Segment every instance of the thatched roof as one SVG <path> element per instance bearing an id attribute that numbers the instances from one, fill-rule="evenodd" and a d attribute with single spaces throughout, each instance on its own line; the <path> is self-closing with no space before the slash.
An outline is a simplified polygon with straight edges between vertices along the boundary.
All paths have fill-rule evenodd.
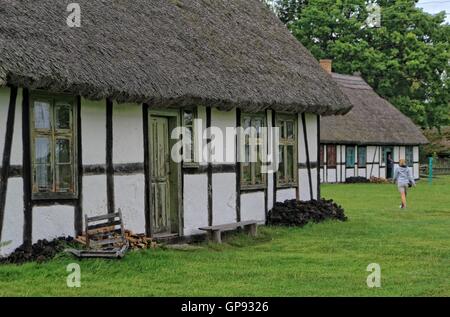
<path id="1" fill-rule="evenodd" d="M 429 143 L 421 131 L 408 117 L 403 114 L 389 102 L 381 97 L 359 76 L 352 76 L 333 73 L 332 76 L 339 86 L 349 99 L 353 106 L 352 110 L 344 116 L 334 116 L 322 118 L 321 127 L 321 143 L 327 143 L 354 144 L 364 144 L 415 145 Z"/>
<path id="2" fill-rule="evenodd" d="M 292 36 L 281 22 L 258 0 L 76 0 L 81 6 L 81 28 L 69 28 L 66 23 L 68 1 L 56 0 L 2 0 L 0 8 L 0 85 L 12 84 L 80 94 L 91 99 L 110 97 L 120 102 L 145 102 L 167 106 L 178 106 L 186 104 L 202 104 L 208 106 L 217 106 L 228 109 L 237 106 L 251 112 L 271 107 L 277 111 L 300 112 L 305 111 L 326 114 L 347 112 L 351 107 L 348 101 L 307 50 Z"/>

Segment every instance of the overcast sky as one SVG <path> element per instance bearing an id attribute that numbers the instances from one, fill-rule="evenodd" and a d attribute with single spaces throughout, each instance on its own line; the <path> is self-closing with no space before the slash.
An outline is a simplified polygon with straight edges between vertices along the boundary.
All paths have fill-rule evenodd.
<path id="1" fill-rule="evenodd" d="M 425 12 L 432 13 L 437 13 L 441 11 L 445 11 L 448 13 L 450 13 L 450 0 L 420 0 L 418 4 L 417 3 L 417 7 L 423 8 Z M 448 14 L 447 14 L 446 22 L 450 23 L 450 14 Z"/>

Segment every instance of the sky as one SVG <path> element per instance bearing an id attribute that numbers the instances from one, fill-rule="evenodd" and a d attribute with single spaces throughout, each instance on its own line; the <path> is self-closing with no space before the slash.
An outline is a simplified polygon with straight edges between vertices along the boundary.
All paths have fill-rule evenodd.
<path id="1" fill-rule="evenodd" d="M 448 13 L 447 16 L 446 20 L 449 24 L 450 22 L 450 0 L 420 0 L 416 6 L 422 8 L 425 12 L 432 13 L 437 13 L 441 11 L 445 11 Z"/>

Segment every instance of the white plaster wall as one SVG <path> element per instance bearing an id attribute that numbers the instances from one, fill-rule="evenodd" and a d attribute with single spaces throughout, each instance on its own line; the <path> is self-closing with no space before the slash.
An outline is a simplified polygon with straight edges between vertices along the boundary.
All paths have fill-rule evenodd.
<path id="1" fill-rule="evenodd" d="M 22 103 L 23 99 L 22 94 L 22 89 L 19 89 L 17 98 L 16 103 L 15 119 L 14 126 L 13 139 L 10 165 L 22 165 L 22 154 L 23 150 L 22 133 Z"/>
<path id="2" fill-rule="evenodd" d="M 404 159 L 406 158 L 405 151 L 405 146 L 400 146 L 400 151 L 399 149 L 400 156 L 399 154 L 400 158 L 400 159 Z"/>
<path id="3" fill-rule="evenodd" d="M 195 234 L 203 234 L 206 232 L 198 230 L 199 227 L 208 226 L 208 185 L 207 174 L 201 175 L 184 175 L 184 199 L 183 203 L 184 217 L 184 235 L 188 236 Z"/>
<path id="4" fill-rule="evenodd" d="M 281 189 L 277 190 L 277 202 L 284 202 L 285 200 L 289 200 L 296 199 L 296 188 L 289 188 L 287 189 Z"/>
<path id="5" fill-rule="evenodd" d="M 378 163 L 379 161 L 380 153 L 379 155 L 379 150 L 377 146 L 367 146 L 367 163 Z"/>
<path id="6" fill-rule="evenodd" d="M 418 146 L 414 146 L 413 149 L 413 158 L 414 162 L 418 162 L 420 158 L 419 157 L 419 148 Z"/>
<path id="7" fill-rule="evenodd" d="M 5 242 L 11 241 L 11 243 L 5 246 L 0 248 L 0 256 L 6 256 L 12 252 L 23 243 L 24 216 L 23 209 L 23 183 L 22 178 L 10 178 L 8 182 L 8 187 L 6 201 L 2 236 L 0 237 L 0 241 Z"/>
<path id="8" fill-rule="evenodd" d="M 252 220 L 256 220 L 263 225 L 265 222 L 265 205 L 264 192 L 255 192 L 249 193 L 241 194 L 241 221 Z"/>
<path id="9" fill-rule="evenodd" d="M 197 109 L 197 118 L 201 120 L 202 125 L 201 134 L 197 134 L 197 140 L 196 144 L 199 148 L 200 153 L 202 153 L 203 149 L 206 144 L 206 140 L 202 138 L 203 134 L 203 133 L 206 128 L 207 115 L 206 114 L 206 108 L 203 106 L 198 106 Z M 201 160 L 200 161 L 200 165 L 205 166 L 207 165 L 207 161 L 203 159 Z M 200 156 L 199 159 L 201 158 Z"/>
<path id="10" fill-rule="evenodd" d="M 337 182 L 337 170 L 333 168 L 334 169 L 327 169 L 327 178 L 328 176 L 327 182 L 329 183 L 333 183 Z"/>
<path id="11" fill-rule="evenodd" d="M 324 175 L 325 175 L 325 171 L 324 168 L 320 168 L 320 182 L 323 183 L 325 182 Z"/>
<path id="12" fill-rule="evenodd" d="M 317 185 L 318 179 L 318 174 L 317 176 L 318 170 L 317 168 L 311 170 L 312 183 L 313 189 L 313 199 L 319 199 L 317 191 L 318 183 Z"/>
<path id="13" fill-rule="evenodd" d="M 229 163 L 234 164 L 236 161 L 236 156 L 235 152 L 236 148 L 236 138 L 234 133 L 232 139 L 232 146 L 227 147 L 226 142 L 226 128 L 236 128 L 236 111 L 235 109 L 228 111 L 220 111 L 216 108 L 213 108 L 211 112 L 211 126 L 219 128 L 222 132 L 223 136 L 223 143 L 222 147 L 223 151 L 223 159 L 219 158 L 215 158 L 212 163 L 217 163 L 222 164 Z M 230 159 L 227 161 L 227 152 Z"/>
<path id="14" fill-rule="evenodd" d="M 398 146 L 394 146 L 394 151 L 393 160 L 396 162 L 398 162 L 400 158 L 400 147 Z"/>
<path id="15" fill-rule="evenodd" d="M 373 169 L 372 176 L 379 177 L 380 174 L 381 176 L 380 172 L 380 168 L 378 164 L 374 164 L 373 167 Z"/>
<path id="16" fill-rule="evenodd" d="M 358 176 L 362 177 L 366 177 L 367 176 L 366 172 L 366 168 L 358 168 Z"/>
<path id="17" fill-rule="evenodd" d="M 298 162 L 303 164 L 306 163 L 306 145 L 304 139 L 303 125 L 302 116 L 301 114 L 298 114 L 297 119 L 297 131 L 298 137 L 297 135 L 298 147 Z"/>
<path id="18" fill-rule="evenodd" d="M 345 178 L 354 177 L 355 175 L 355 169 L 353 168 L 348 168 L 346 169 L 346 173 L 345 177 L 346 176 Z"/>
<path id="19" fill-rule="evenodd" d="M 51 240 L 63 236 L 65 237 L 70 236 L 75 237 L 74 218 L 74 206 L 58 206 L 38 207 L 34 207 L 32 217 L 32 240 L 35 244 L 38 240 L 43 239 Z"/>
<path id="20" fill-rule="evenodd" d="M 213 174 L 212 178 L 213 208 L 213 225 L 216 225 L 229 223 L 236 222 L 236 173 L 219 173 L 217 174 Z"/>
<path id="21" fill-rule="evenodd" d="M 106 160 L 106 100 L 97 101 L 93 101 L 82 99 L 81 104 L 82 146 L 82 160 L 84 165 L 95 164 L 105 164 Z"/>
<path id="22" fill-rule="evenodd" d="M 317 128 L 318 130 L 317 121 L 317 117 L 316 115 L 307 113 L 305 116 L 306 118 L 306 123 L 308 139 L 308 143 L 310 159 L 311 162 L 317 162 L 318 160 L 318 149 L 317 144 L 318 146 L 317 133 L 318 133 Z"/>
<path id="23" fill-rule="evenodd" d="M 299 199 L 303 201 L 306 201 L 311 200 L 309 184 L 309 179 L 308 170 L 304 168 L 298 170 L 299 186 Z"/>
<path id="24" fill-rule="evenodd" d="M 83 176 L 83 213 L 90 217 L 98 216 L 107 214 L 107 202 L 106 175 L 95 175 L 91 176 Z M 83 216 L 83 229 L 84 227 L 84 214 Z"/>
<path id="25" fill-rule="evenodd" d="M 121 209 L 125 229 L 131 230 L 135 233 L 145 233 L 145 178 L 143 174 L 135 174 L 137 175 L 115 176 L 114 179 L 115 206 L 116 210 Z"/>
<path id="26" fill-rule="evenodd" d="M 419 163 L 414 163 L 412 173 L 413 171 L 413 176 L 416 180 L 417 179 L 420 177 L 419 168 Z"/>
<path id="27" fill-rule="evenodd" d="M 113 111 L 113 163 L 142 163 L 144 160 L 143 125 L 142 110 L 142 106 L 137 104 L 114 104 Z"/>
<path id="28" fill-rule="evenodd" d="M 7 117 L 9 105 L 10 88 L 6 88 L 0 87 L 0 168 L 2 164 L 2 160 L 5 140 L 6 130 Z"/>

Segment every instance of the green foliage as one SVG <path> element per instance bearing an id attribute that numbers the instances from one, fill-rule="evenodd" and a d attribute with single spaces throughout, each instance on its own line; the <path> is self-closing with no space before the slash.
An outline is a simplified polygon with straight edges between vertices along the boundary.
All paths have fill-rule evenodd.
<path id="1" fill-rule="evenodd" d="M 303 1 L 275 0 L 284 11 L 279 9 L 279 16 L 288 26 L 291 31 L 312 53 L 317 59 L 330 58 L 334 60 L 334 71 L 346 74 L 360 72 L 369 84 L 381 95 L 390 101 L 422 127 L 439 127 L 450 123 L 450 24 L 444 24 L 445 12 L 432 16 L 415 7 L 416 0 L 402 0 L 390 1 L 382 0 L 370 1 L 381 6 L 381 27 L 369 27 L 366 22 L 369 15 L 365 0 L 317 0 Z M 295 16 L 284 12 L 295 12 Z"/>

